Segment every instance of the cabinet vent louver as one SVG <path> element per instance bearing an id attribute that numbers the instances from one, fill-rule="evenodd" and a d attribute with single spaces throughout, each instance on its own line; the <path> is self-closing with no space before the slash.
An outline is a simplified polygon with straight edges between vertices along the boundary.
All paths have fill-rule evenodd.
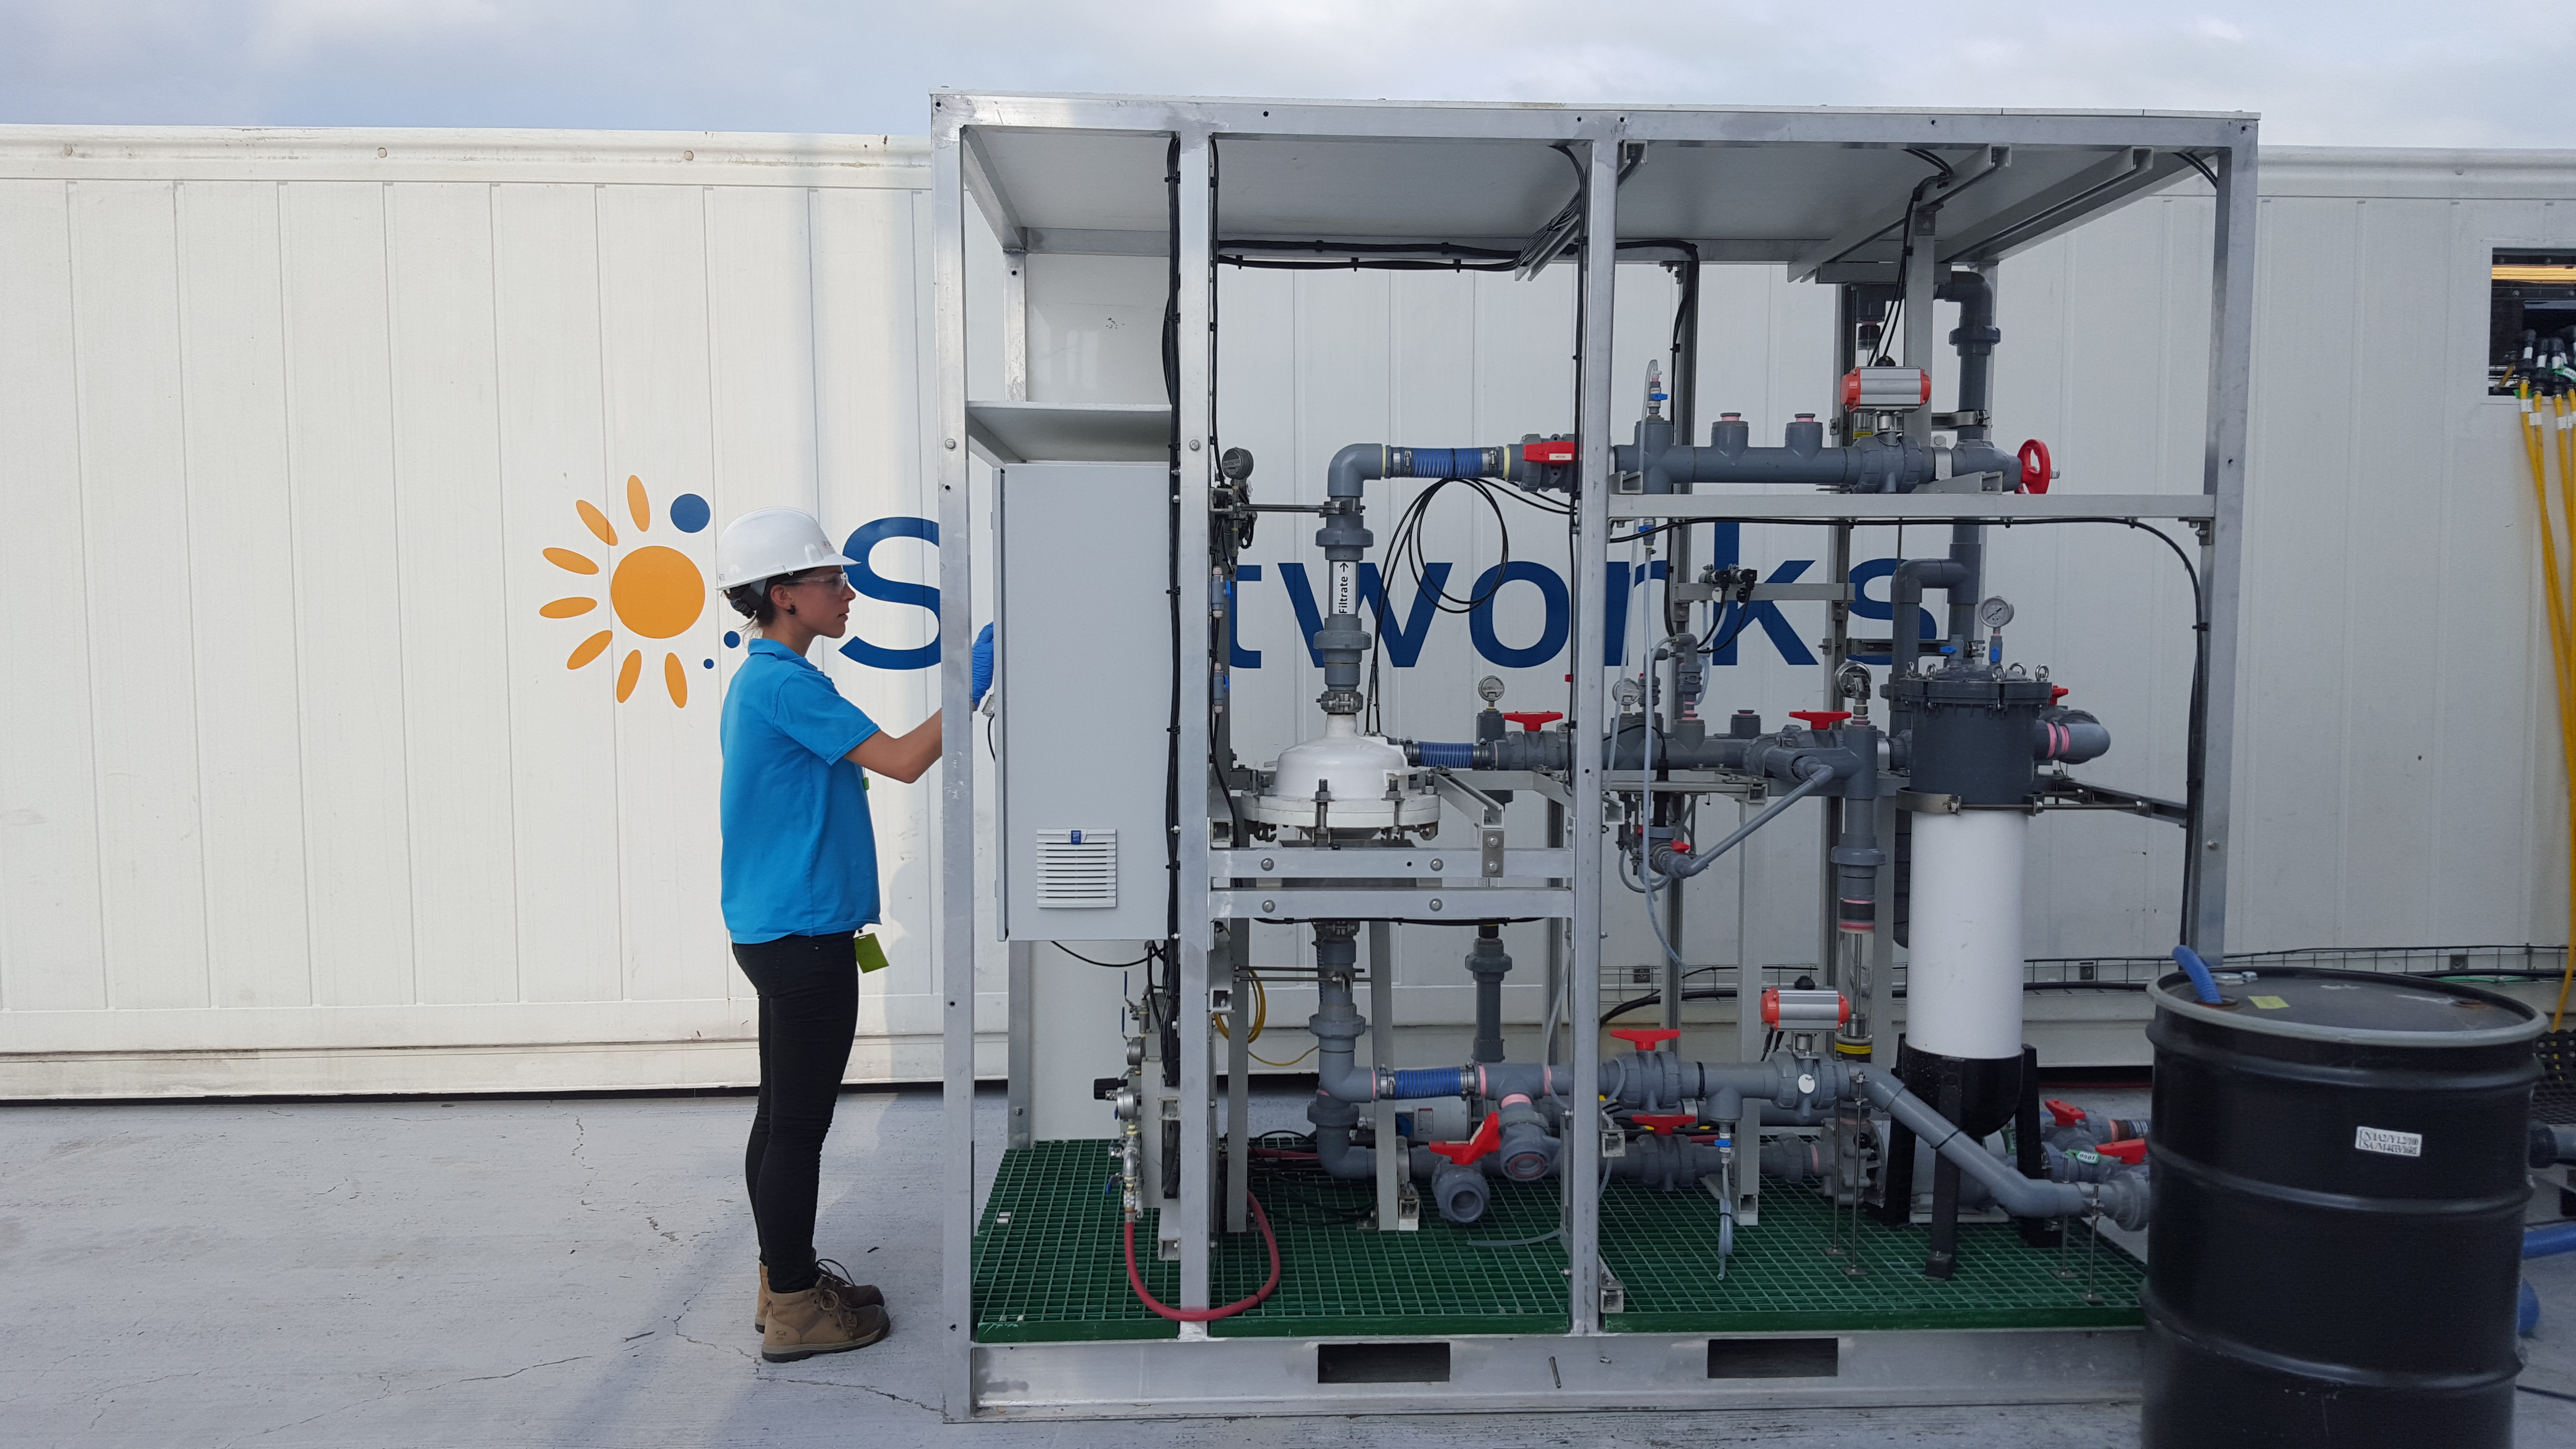
<path id="1" fill-rule="evenodd" d="M 1112 909 L 1117 906 L 1116 831 L 1091 830 L 1041 830 L 1036 832 L 1042 906 L 1047 908 Z"/>

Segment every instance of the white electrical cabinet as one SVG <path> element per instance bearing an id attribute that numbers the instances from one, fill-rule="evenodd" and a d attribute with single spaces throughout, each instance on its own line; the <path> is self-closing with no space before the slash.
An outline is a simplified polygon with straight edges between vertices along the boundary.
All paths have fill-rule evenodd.
<path id="1" fill-rule="evenodd" d="M 1001 933 L 1005 938 L 1088 941 L 1162 938 L 1169 930 L 1164 780 L 1170 764 L 1172 615 L 1168 589 L 1169 472 L 1163 464 L 1042 462 L 1005 465 L 996 474 L 997 597 L 995 746 L 1000 774 Z"/>

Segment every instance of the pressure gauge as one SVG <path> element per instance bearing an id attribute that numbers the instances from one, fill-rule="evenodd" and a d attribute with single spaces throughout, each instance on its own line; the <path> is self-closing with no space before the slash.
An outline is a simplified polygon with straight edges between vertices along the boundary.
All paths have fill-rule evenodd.
<path id="1" fill-rule="evenodd" d="M 1990 630 L 1999 630 L 2011 623 L 2015 612 L 2013 606 L 2001 596 L 1987 597 L 1979 606 L 1977 616 L 1982 625 Z"/>
<path id="2" fill-rule="evenodd" d="M 1477 693 L 1489 706 L 1502 698 L 1505 692 L 1504 683 L 1496 676 L 1489 675 L 1482 678 L 1477 685 Z"/>

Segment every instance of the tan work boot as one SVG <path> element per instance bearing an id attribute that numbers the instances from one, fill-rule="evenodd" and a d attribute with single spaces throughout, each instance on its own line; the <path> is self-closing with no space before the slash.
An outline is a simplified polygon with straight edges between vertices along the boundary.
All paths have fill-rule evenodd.
<path id="1" fill-rule="evenodd" d="M 847 1305 L 831 1287 L 819 1286 L 795 1293 L 773 1293 L 763 1337 L 762 1359 L 772 1363 L 789 1363 L 818 1355 L 859 1349 L 884 1339 L 891 1327 L 883 1306 Z"/>
<path id="2" fill-rule="evenodd" d="M 836 1288 L 844 1302 L 856 1306 L 884 1306 L 884 1297 L 876 1286 L 851 1283 L 841 1265 L 834 1260 L 818 1259 L 819 1285 Z M 759 1266 L 754 1332 L 765 1331 L 771 1298 L 768 1269 L 765 1264 Z"/>

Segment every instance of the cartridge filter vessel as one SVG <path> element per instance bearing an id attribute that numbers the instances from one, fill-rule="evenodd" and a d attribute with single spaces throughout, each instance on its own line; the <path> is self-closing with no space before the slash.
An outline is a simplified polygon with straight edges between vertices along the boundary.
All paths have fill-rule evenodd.
<path id="1" fill-rule="evenodd" d="M 2226 1446 L 2509 1446 L 2518 1368 L 2513 1326 L 2528 1178 L 2524 1159 L 2539 1013 L 2506 997 L 2459 984 L 2318 969 L 2291 969 L 2222 982 L 2223 1005 L 2206 1006 L 2179 972 L 2150 986 L 2155 1073 L 2149 1271 L 2145 1293 L 2143 1443 L 2150 1449 Z"/>

